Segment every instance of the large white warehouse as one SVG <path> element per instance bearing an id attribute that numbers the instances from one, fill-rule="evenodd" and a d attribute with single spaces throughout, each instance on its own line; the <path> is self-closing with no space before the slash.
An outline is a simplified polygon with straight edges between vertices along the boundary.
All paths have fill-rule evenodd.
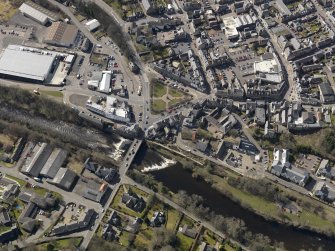
<path id="1" fill-rule="evenodd" d="M 12 78 L 23 79 L 27 81 L 34 82 L 44 82 L 47 78 L 53 67 L 57 54 L 53 52 L 41 50 L 33 48 L 16 45 L 10 45 L 0 53 L 0 77 L 8 78 Z"/>

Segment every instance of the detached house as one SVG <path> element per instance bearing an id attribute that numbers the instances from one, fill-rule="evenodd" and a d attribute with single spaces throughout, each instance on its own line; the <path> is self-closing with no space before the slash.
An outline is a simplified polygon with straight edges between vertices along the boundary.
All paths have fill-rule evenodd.
<path id="1" fill-rule="evenodd" d="M 124 193 L 122 196 L 122 203 L 123 203 L 129 208 L 137 212 L 142 212 L 144 209 L 146 205 L 146 204 L 142 197 L 140 197 L 136 194 L 130 191 L 128 193 Z"/>

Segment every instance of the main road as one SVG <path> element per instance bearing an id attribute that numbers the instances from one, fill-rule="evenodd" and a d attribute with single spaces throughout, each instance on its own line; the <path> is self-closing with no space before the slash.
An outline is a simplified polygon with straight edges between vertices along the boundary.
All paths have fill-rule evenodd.
<path id="1" fill-rule="evenodd" d="M 146 123 L 149 122 L 149 116 L 151 116 L 150 109 L 150 86 L 149 88 L 150 83 L 149 78 L 148 79 L 146 68 L 137 54 L 136 54 L 133 59 L 139 68 L 140 70 L 139 81 L 139 85 L 143 86 L 142 87 L 143 107 L 143 118 L 142 129 L 143 127 L 146 131 Z M 131 47 L 134 52 L 136 52 L 136 49 L 133 43 L 131 38 L 127 32 L 127 23 L 123 20 L 118 15 L 112 7 L 107 4 L 102 0 L 91 0 L 91 2 L 93 2 L 99 7 L 103 10 L 119 24 L 123 30 L 124 35 L 128 38 L 127 44 Z"/>
<path id="2" fill-rule="evenodd" d="M 134 140 L 130 147 L 129 148 L 123 161 L 120 165 L 119 170 L 120 182 L 116 185 L 113 188 L 112 194 L 111 195 L 108 200 L 105 204 L 103 210 L 97 213 L 99 213 L 99 220 L 101 221 L 105 215 L 109 207 L 117 193 L 118 190 L 121 185 L 125 183 L 126 177 L 126 173 L 136 154 L 140 148 L 141 145 L 143 141 L 141 140 Z M 99 225 L 98 221 L 91 230 L 87 231 L 79 248 L 79 250 L 83 250 L 82 251 L 86 250 L 90 242 L 93 237 L 99 226 Z"/>

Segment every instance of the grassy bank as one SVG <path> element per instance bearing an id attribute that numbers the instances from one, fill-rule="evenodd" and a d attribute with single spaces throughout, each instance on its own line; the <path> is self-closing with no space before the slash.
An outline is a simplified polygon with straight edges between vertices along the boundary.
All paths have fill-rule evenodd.
<path id="1" fill-rule="evenodd" d="M 277 221 L 282 223 L 304 228 L 329 235 L 335 235 L 335 210 L 317 201 L 291 190 L 285 191 L 279 186 L 271 182 L 271 186 L 280 193 L 284 197 L 296 202 L 302 210 L 302 212 L 298 214 L 292 214 L 279 209 L 277 202 L 270 201 L 265 198 L 248 193 L 229 184 L 228 179 L 244 179 L 226 169 L 224 171 L 216 169 L 218 167 L 211 168 L 210 165 L 200 166 L 170 152 L 155 145 L 155 150 L 160 153 L 169 158 L 172 158 L 180 162 L 184 168 L 191 169 L 194 176 L 200 176 L 214 188 L 221 193 L 226 195 L 235 201 L 239 203 L 242 207 L 246 208 L 267 219 Z"/>

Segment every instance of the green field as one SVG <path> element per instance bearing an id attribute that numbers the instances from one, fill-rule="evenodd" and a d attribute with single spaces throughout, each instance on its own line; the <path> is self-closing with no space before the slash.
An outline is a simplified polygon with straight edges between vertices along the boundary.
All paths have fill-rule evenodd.
<path id="1" fill-rule="evenodd" d="M 167 94 L 167 88 L 164 84 L 159 81 L 153 81 L 151 84 L 152 96 L 156 98 L 160 98 Z"/>
<path id="2" fill-rule="evenodd" d="M 162 100 L 158 99 L 159 100 L 153 100 L 151 108 L 153 112 L 157 113 L 162 112 L 166 110 L 166 102 Z"/>
<path id="3" fill-rule="evenodd" d="M 79 246 L 82 240 L 81 236 L 79 239 L 79 237 L 77 238 L 71 238 L 63 239 L 41 244 L 36 247 L 36 251 L 53 250 L 65 250 L 68 248 L 75 248 Z"/>
<path id="4" fill-rule="evenodd" d="M 192 246 L 194 240 L 191 238 L 190 238 L 179 232 L 177 234 L 178 241 L 179 239 L 179 244 L 176 248 L 176 250 L 184 251 L 186 250 L 190 250 L 190 249 Z"/>
<path id="5" fill-rule="evenodd" d="M 63 99 L 63 93 L 61 91 L 45 90 L 39 90 L 39 92 L 40 92 L 42 96 L 47 96 L 53 98 L 53 100 L 62 101 Z"/>
<path id="6" fill-rule="evenodd" d="M 181 218 L 181 213 L 173 208 L 169 208 L 168 211 L 167 216 L 166 229 L 169 230 L 174 230 L 176 227 L 177 221 L 178 223 L 180 216 Z"/>
<path id="7" fill-rule="evenodd" d="M 183 97 L 183 93 L 175 89 L 171 88 L 169 88 L 168 92 L 170 96 L 174 97 L 175 98 L 179 98 Z"/>
<path id="8" fill-rule="evenodd" d="M 7 174 L 6 173 L 6 177 L 15 181 L 22 187 L 25 187 L 26 183 L 27 182 L 23 180 Z"/>

